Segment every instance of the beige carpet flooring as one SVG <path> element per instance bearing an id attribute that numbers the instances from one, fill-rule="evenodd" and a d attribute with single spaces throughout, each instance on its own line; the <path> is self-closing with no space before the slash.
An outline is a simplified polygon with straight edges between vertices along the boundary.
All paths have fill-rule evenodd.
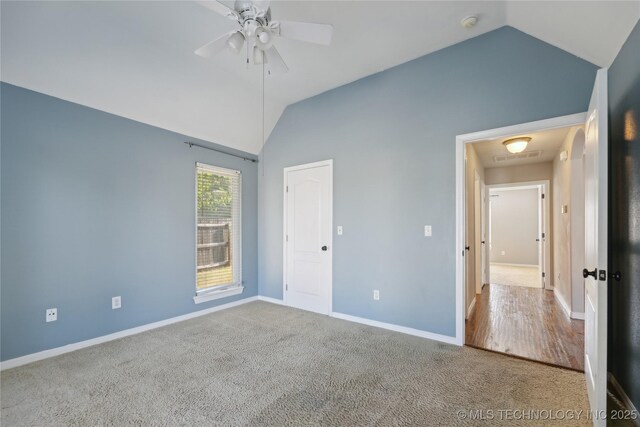
<path id="1" fill-rule="evenodd" d="M 588 405 L 583 374 L 466 347 L 459 347 L 263 302 L 254 302 L 240 306 L 2 372 L 1 377 L 1 426 L 56 425 L 94 426 L 99 425 L 342 426 L 545 425 L 548 421 L 521 420 L 523 411 L 586 411 Z M 554 421 L 553 425 L 590 425 L 585 418 L 578 422 L 574 420 Z"/>
<path id="2" fill-rule="evenodd" d="M 541 279 L 540 281 L 538 266 L 527 267 L 519 266 L 512 266 L 501 264 L 490 263 L 490 282 L 496 284 L 514 286 L 541 288 Z"/>

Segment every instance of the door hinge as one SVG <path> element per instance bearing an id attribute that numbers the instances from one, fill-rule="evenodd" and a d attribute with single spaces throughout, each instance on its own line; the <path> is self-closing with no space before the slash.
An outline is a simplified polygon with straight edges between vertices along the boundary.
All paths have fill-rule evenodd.
<path id="1" fill-rule="evenodd" d="M 545 195 L 543 192 L 541 195 L 542 200 L 543 199 L 545 199 Z"/>
<path id="2" fill-rule="evenodd" d="M 287 291 L 288 291 L 288 282 L 285 286 Z"/>
<path id="3" fill-rule="evenodd" d="M 546 276 L 545 272 L 542 272 L 542 277 L 545 278 Z"/>
<path id="4" fill-rule="evenodd" d="M 288 184 L 286 187 L 286 192 L 288 192 L 289 191 Z"/>
<path id="5" fill-rule="evenodd" d="M 544 239 L 546 235 L 543 231 L 542 236 L 543 240 Z"/>

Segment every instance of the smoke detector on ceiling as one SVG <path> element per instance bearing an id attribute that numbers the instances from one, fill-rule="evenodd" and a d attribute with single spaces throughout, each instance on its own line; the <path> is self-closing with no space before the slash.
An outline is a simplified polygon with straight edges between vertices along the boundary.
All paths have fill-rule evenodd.
<path id="1" fill-rule="evenodd" d="M 469 29 L 470 29 L 476 25 L 478 20 L 478 16 L 474 15 L 466 17 L 465 18 L 461 20 L 461 24 L 464 28 Z"/>

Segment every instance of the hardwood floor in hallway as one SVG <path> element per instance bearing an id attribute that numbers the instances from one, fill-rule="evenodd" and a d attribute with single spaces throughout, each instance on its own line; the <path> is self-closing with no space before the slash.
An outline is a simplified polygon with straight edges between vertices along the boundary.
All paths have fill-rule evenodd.
<path id="1" fill-rule="evenodd" d="M 553 291 L 531 288 L 492 284 L 484 286 L 481 294 L 476 295 L 476 306 L 466 322 L 466 344 L 470 346 L 508 354 L 577 370 L 584 370 L 584 321 L 569 318 L 555 298 Z"/>

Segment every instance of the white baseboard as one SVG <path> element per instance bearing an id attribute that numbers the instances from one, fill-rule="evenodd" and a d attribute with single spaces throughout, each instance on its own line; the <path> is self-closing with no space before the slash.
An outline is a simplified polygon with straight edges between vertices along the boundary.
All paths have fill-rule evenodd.
<path id="1" fill-rule="evenodd" d="M 456 337 L 447 336 L 411 328 L 377 321 L 345 314 L 336 312 L 331 312 L 330 316 L 339 319 L 358 323 L 389 330 L 406 334 L 420 337 L 442 342 L 455 345 L 462 345 L 457 341 Z"/>
<path id="2" fill-rule="evenodd" d="M 571 311 L 568 304 L 567 303 L 562 296 L 560 292 L 556 291 L 554 291 L 554 295 L 562 307 L 564 311 L 568 317 L 571 317 Z"/>
<path id="3" fill-rule="evenodd" d="M 0 371 L 9 369 L 67 353 L 84 348 L 115 340 L 172 324 L 198 317 L 258 300 L 257 296 L 247 298 L 210 308 L 163 320 L 132 328 L 110 334 L 83 341 L 59 347 L 38 352 L 0 362 Z"/>
<path id="4" fill-rule="evenodd" d="M 433 340 L 456 345 L 462 345 L 456 341 L 456 337 L 452 337 L 433 333 L 402 326 L 386 323 L 368 319 L 336 312 L 331 312 L 329 316 L 339 319 L 367 325 L 381 328 Z M 262 296 L 257 296 L 258 300 L 279 305 L 285 305 L 283 300 Z"/>
<path id="5" fill-rule="evenodd" d="M 638 411 L 624 390 L 621 386 L 617 381 L 614 375 L 610 372 L 608 372 L 608 380 L 609 384 L 613 390 L 616 397 L 620 398 L 622 402 L 626 407 L 625 409 L 629 410 L 632 413 L 638 414 Z M 640 419 L 636 419 L 632 421 L 636 426 L 640 426 Z"/>
<path id="6" fill-rule="evenodd" d="M 467 317 L 468 319 L 475 308 L 477 297 L 476 295 L 472 301 L 467 311 Z"/>
<path id="7" fill-rule="evenodd" d="M 538 268 L 539 266 L 536 264 L 525 264 L 511 263 L 491 262 L 490 265 L 506 266 L 519 267 L 534 267 Z"/>
<path id="8" fill-rule="evenodd" d="M 284 301 L 279 299 L 263 296 L 257 296 L 258 300 L 271 303 L 274 304 L 281 305 L 285 305 Z"/>
<path id="9" fill-rule="evenodd" d="M 570 316 L 572 319 L 583 320 L 585 319 L 585 313 L 583 312 L 574 312 L 572 311 Z"/>

